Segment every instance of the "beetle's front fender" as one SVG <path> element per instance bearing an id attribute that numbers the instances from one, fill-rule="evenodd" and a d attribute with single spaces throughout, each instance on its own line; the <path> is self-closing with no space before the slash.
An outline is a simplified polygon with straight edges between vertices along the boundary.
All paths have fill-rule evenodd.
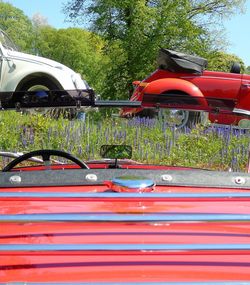
<path id="1" fill-rule="evenodd" d="M 1 84 L 1 90 L 11 92 L 16 90 L 18 86 L 20 86 L 21 82 L 26 81 L 30 78 L 39 77 L 45 77 L 56 83 L 57 87 L 67 90 L 72 90 L 77 88 L 74 83 L 74 79 L 77 79 L 77 74 L 72 71 L 72 72 L 68 69 L 61 69 L 43 64 L 39 64 L 34 62 L 30 62 L 22 60 L 13 60 L 13 68 L 10 68 L 5 59 L 4 63 L 4 70 Z M 84 84 L 82 80 L 82 86 L 78 89 L 84 89 Z"/>

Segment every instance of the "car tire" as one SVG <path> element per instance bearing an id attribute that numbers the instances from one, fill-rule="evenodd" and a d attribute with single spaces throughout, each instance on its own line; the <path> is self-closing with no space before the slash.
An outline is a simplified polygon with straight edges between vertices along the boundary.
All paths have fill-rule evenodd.
<path id="1" fill-rule="evenodd" d="M 186 126 L 190 128 L 194 128 L 196 125 L 201 123 L 201 112 L 187 111 L 189 112 L 189 116 L 188 121 L 186 125 Z"/>
<path id="2" fill-rule="evenodd" d="M 158 115 L 158 119 L 160 120 L 164 120 L 170 127 L 174 127 L 177 129 L 182 129 L 186 127 L 191 128 L 195 127 L 197 124 L 201 122 L 200 117 L 200 112 L 197 112 L 185 110 L 167 109 L 160 109 Z"/>
<path id="3" fill-rule="evenodd" d="M 147 118 L 152 119 L 157 117 L 158 111 L 156 109 L 150 108 L 146 108 L 141 111 L 135 114 L 137 115 L 134 116 L 142 118 Z"/>
<path id="4" fill-rule="evenodd" d="M 190 111 L 185 110 L 163 109 L 158 110 L 151 108 L 145 108 L 144 110 L 136 114 L 136 116 L 141 117 L 145 117 L 150 119 L 157 118 L 161 120 L 167 121 L 170 127 L 174 127 L 173 126 L 177 129 L 181 129 L 186 127 L 190 128 L 194 128 L 197 124 L 201 123 L 201 114 L 200 112 Z M 171 123 L 171 119 L 173 119 L 174 114 L 178 115 L 182 119 L 177 123 Z M 167 117 L 170 116 L 171 118 Z"/>
<path id="5" fill-rule="evenodd" d="M 44 91 L 57 90 L 61 90 L 61 88 L 57 86 L 57 85 L 50 80 L 46 78 L 35 78 L 25 83 L 20 89 L 20 91 Z M 58 119 L 62 116 L 63 118 L 71 120 L 76 118 L 77 116 L 77 111 L 72 108 L 60 109 L 62 108 L 54 108 L 41 113 L 48 115 L 54 119 Z M 36 111 L 39 112 L 39 110 Z"/>
<path id="6" fill-rule="evenodd" d="M 19 91 L 42 91 L 55 90 L 59 90 L 62 88 L 60 88 L 54 83 L 50 80 L 46 78 L 36 78 L 28 81 L 24 84 L 21 87 Z"/>

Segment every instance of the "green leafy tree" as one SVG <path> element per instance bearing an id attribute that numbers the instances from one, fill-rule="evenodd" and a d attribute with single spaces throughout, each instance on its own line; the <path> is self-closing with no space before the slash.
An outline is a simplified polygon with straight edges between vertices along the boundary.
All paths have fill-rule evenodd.
<path id="1" fill-rule="evenodd" d="M 250 74 L 250 66 L 247 66 L 246 70 L 245 68 L 245 73 Z"/>
<path id="2" fill-rule="evenodd" d="M 156 67 L 156 57 L 160 46 L 185 52 L 197 54 L 202 56 L 210 51 L 212 46 L 211 41 L 212 37 L 208 27 L 208 22 L 216 23 L 220 17 L 236 10 L 243 6 L 244 0 L 220 0 L 214 1 L 210 0 L 182 0 L 178 1 L 170 0 L 93 0 L 89 1 L 85 0 L 70 0 L 65 7 L 65 12 L 69 20 L 81 22 L 100 35 L 106 40 L 105 52 L 110 57 L 111 63 L 107 75 L 106 82 L 105 97 L 118 97 L 123 98 L 128 96 L 127 90 L 132 91 L 129 87 L 131 86 L 131 81 L 142 78 Z"/>
<path id="3" fill-rule="evenodd" d="M 237 56 L 232 54 L 228 54 L 224 52 L 220 51 L 216 52 L 214 52 L 210 54 L 210 56 L 208 60 L 208 69 L 216 71 L 220 71 L 229 72 L 232 65 L 235 62 L 239 63 L 241 66 L 241 71 L 242 73 L 245 72 L 246 67 L 245 66 L 243 60 Z"/>
<path id="4" fill-rule="evenodd" d="M 33 33 L 33 28 L 31 20 L 24 14 L 22 10 L 19 9 L 8 3 L 6 3 L 2 1 L 0 1 L 0 28 L 4 30 L 12 39 L 17 46 L 23 51 L 31 51 L 32 49 L 32 43 L 34 34 Z"/>
<path id="5" fill-rule="evenodd" d="M 55 60 L 71 68 L 82 75 L 86 80 L 98 93 L 102 90 L 106 72 L 105 71 L 103 66 L 107 66 L 108 59 L 103 53 L 102 49 L 104 45 L 103 40 L 98 36 L 85 30 L 78 28 L 59 29 L 58 30 L 49 26 L 42 26 L 39 31 L 39 35 L 36 44 L 36 49 L 39 55 Z"/>

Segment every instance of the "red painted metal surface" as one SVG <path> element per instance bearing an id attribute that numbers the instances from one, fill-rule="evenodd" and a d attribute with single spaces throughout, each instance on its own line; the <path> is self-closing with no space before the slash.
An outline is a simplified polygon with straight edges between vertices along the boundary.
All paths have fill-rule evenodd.
<path id="1" fill-rule="evenodd" d="M 239 122 L 243 119 L 245 119 L 249 120 L 249 118 L 248 116 L 244 116 L 231 114 L 223 114 L 209 113 L 209 117 L 208 115 L 209 120 L 211 123 L 215 123 L 229 125 L 238 126 Z"/>
<path id="2" fill-rule="evenodd" d="M 169 251 L 145 250 L 125 251 L 121 250 L 107 251 L 90 250 L 86 251 L 23 251 L 0 251 L 0 282 L 127 282 L 205 282 L 250 280 L 250 250 L 189 250 Z M 147 245 L 154 244 L 185 245 L 210 244 L 214 245 L 233 244 L 249 244 L 250 236 L 249 222 L 243 221 L 156 222 L 27 222 L 12 222 L 1 223 L 0 234 L 0 245 L 12 245 L 16 244 L 39 245 L 69 244 L 78 245 L 102 244 L 107 245 L 124 244 Z M 203 198 L 96 198 L 13 198 L 0 198 L 0 215 L 60 213 L 84 214 L 88 213 L 97 215 L 112 214 L 137 214 L 142 215 L 153 214 L 250 214 L 250 198 L 221 198 L 215 197 Z M 0 188 L 0 192 L 34 192 L 38 193 L 49 192 L 66 192 L 70 193 L 103 192 L 108 188 L 104 185 L 93 185 L 91 186 L 35 187 L 13 188 Z M 195 187 L 167 186 L 156 186 L 154 193 L 247 193 L 250 189 L 227 189 Z"/>
<path id="3" fill-rule="evenodd" d="M 245 117 L 232 114 L 234 108 L 242 109 L 250 111 L 250 75 L 221 72 L 205 71 L 201 74 L 179 73 L 170 72 L 165 70 L 158 69 L 148 77 L 138 84 L 130 100 L 135 101 L 142 101 L 142 107 L 156 107 L 155 105 L 154 96 L 164 94 L 162 98 L 157 100 L 160 101 L 167 97 L 167 93 L 183 92 L 192 98 L 194 98 L 198 105 L 192 105 L 192 109 L 211 111 L 221 108 L 221 115 L 211 114 L 209 115 L 209 119 L 214 123 L 215 122 L 221 124 L 232 124 L 237 125 L 241 119 L 244 119 Z M 143 110 L 143 108 L 131 109 L 133 108 L 124 108 L 121 113 L 121 116 L 129 116 L 137 113 Z M 167 104 L 161 103 L 161 107 L 167 107 Z M 147 94 L 147 100 L 145 100 L 145 94 Z"/>

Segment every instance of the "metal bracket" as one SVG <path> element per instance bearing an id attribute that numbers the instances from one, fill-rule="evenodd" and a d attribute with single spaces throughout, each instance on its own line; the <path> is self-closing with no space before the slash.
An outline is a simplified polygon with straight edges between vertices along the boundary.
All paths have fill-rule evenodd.
<path id="1" fill-rule="evenodd" d="M 81 102 L 82 101 L 78 100 L 76 102 L 76 109 L 79 110 L 81 109 Z"/>

